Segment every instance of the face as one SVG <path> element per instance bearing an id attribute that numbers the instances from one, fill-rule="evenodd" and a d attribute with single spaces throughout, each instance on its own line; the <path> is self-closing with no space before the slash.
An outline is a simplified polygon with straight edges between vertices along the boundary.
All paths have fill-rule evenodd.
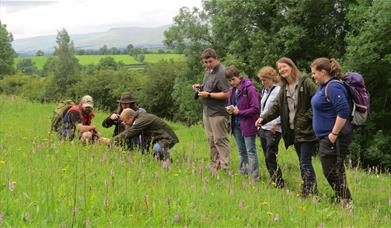
<path id="1" fill-rule="evenodd" d="M 130 108 L 130 103 L 121 103 L 121 107 L 122 109 L 129 108 Z"/>
<path id="2" fill-rule="evenodd" d="M 214 67 L 218 65 L 219 61 L 217 59 L 210 57 L 211 58 L 203 59 L 204 66 L 209 70 L 212 70 Z"/>
<path id="3" fill-rule="evenodd" d="M 326 78 L 326 71 L 324 70 L 318 70 L 314 67 L 311 67 L 311 70 L 312 76 L 316 81 L 320 83 L 324 83 Z"/>
<path id="4" fill-rule="evenodd" d="M 121 121 L 122 119 L 122 124 L 127 125 L 131 125 L 133 123 L 134 119 L 134 117 L 130 117 L 126 118 L 122 118 Z"/>
<path id="5" fill-rule="evenodd" d="M 234 77 L 230 79 L 228 79 L 228 80 L 231 86 L 235 88 L 237 88 L 239 85 L 241 80 L 240 77 Z"/>
<path id="6" fill-rule="evenodd" d="M 268 88 L 272 87 L 273 83 L 273 80 L 265 77 L 262 77 L 258 75 L 258 77 L 264 87 Z"/>
<path id="7" fill-rule="evenodd" d="M 285 63 L 282 63 L 278 62 L 277 65 L 278 71 L 281 77 L 285 78 L 290 77 L 293 69 L 292 68 L 292 67 Z"/>
<path id="8" fill-rule="evenodd" d="M 83 107 L 83 112 L 88 114 L 89 113 L 94 109 L 91 107 Z"/>

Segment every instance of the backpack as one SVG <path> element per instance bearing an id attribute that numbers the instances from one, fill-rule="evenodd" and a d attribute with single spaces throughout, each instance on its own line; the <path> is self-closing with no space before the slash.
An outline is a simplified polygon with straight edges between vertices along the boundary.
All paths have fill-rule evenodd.
<path id="1" fill-rule="evenodd" d="M 70 108 L 76 104 L 72 101 L 73 100 L 67 99 L 65 100 L 64 100 L 59 103 L 58 104 L 54 111 L 51 122 L 51 130 L 54 131 L 58 131 L 62 124 L 62 121 L 66 113 L 69 109 Z"/>
<path id="2" fill-rule="evenodd" d="M 369 110 L 370 106 L 370 96 L 368 91 L 365 86 L 364 78 L 359 73 L 355 72 L 349 72 L 340 80 L 333 80 L 329 82 L 335 81 L 344 85 L 347 89 L 350 95 L 352 104 L 352 116 L 351 123 L 356 126 L 364 125 L 368 117 Z M 327 90 L 329 83 L 325 87 L 325 95 L 327 98 Z"/>

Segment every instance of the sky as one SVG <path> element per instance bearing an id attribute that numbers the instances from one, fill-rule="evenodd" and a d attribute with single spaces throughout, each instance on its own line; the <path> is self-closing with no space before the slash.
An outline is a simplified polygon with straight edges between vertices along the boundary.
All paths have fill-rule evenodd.
<path id="1" fill-rule="evenodd" d="M 173 18 L 179 13 L 179 9 L 185 6 L 190 8 L 195 7 L 202 8 L 201 0 L 23 0 L 0 0 L 0 22 L 7 25 L 7 30 L 13 34 L 14 39 L 18 39 L 44 35 L 54 35 L 63 28 L 67 30 L 69 34 L 81 34 L 93 32 L 101 32 L 109 30 L 111 28 L 139 26 L 137 27 L 156 27 L 171 24 L 173 23 Z"/>

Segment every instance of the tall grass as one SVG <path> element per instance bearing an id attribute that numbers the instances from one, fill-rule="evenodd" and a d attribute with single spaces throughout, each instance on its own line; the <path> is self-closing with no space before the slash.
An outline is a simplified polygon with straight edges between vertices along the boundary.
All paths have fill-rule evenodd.
<path id="1" fill-rule="evenodd" d="M 208 165 L 209 159 L 208 148 L 202 128 L 198 125 L 188 128 L 178 124 L 170 123 L 178 135 L 181 142 L 171 150 L 172 162 L 168 166 L 152 159 L 152 155 L 142 155 L 137 151 L 130 152 L 114 147 L 110 148 L 102 145 L 82 145 L 77 142 L 60 142 L 49 131 L 50 117 L 55 104 L 37 104 L 28 102 L 16 97 L 6 97 L 2 96 L 0 103 L 0 225 L 17 227 L 24 226 L 44 227 L 49 226 L 67 227 L 72 226 L 108 226 L 112 227 L 125 226 L 168 226 L 223 227 L 264 226 L 305 227 L 385 227 L 390 226 L 391 206 L 391 179 L 390 174 L 366 173 L 353 167 L 347 170 L 348 181 L 354 198 L 354 209 L 346 209 L 331 202 L 332 192 L 321 172 L 319 159 L 314 160 L 319 186 L 319 198 L 302 199 L 298 196 L 300 181 L 298 162 L 294 151 L 281 148 L 279 157 L 287 187 L 282 190 L 276 189 L 270 184 L 260 148 L 261 180 L 256 182 L 238 174 L 238 156 L 233 137 L 231 141 L 232 153 L 231 171 L 216 171 Z M 94 122 L 98 127 L 108 113 L 97 112 Z M 113 129 L 99 128 L 104 136 L 110 137 Z"/>

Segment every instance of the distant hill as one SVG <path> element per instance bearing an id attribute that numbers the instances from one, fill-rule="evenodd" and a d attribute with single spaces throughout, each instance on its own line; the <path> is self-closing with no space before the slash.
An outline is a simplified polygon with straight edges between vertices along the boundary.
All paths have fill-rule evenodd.
<path id="1" fill-rule="evenodd" d="M 87 49 L 98 49 L 106 44 L 109 48 L 114 47 L 121 48 L 125 48 L 128 44 L 132 44 L 137 47 L 148 48 L 163 48 L 164 46 L 162 42 L 164 38 L 164 31 L 168 29 L 169 25 L 154 28 L 134 27 L 113 28 L 105 32 L 101 32 L 84 34 L 69 34 L 74 43 L 76 48 Z M 48 36 L 43 36 L 21 39 L 15 39 L 12 44 L 14 49 L 20 56 L 29 55 L 34 55 L 38 49 L 45 52 L 45 54 L 52 53 L 56 44 L 56 35 L 50 35 Z"/>

